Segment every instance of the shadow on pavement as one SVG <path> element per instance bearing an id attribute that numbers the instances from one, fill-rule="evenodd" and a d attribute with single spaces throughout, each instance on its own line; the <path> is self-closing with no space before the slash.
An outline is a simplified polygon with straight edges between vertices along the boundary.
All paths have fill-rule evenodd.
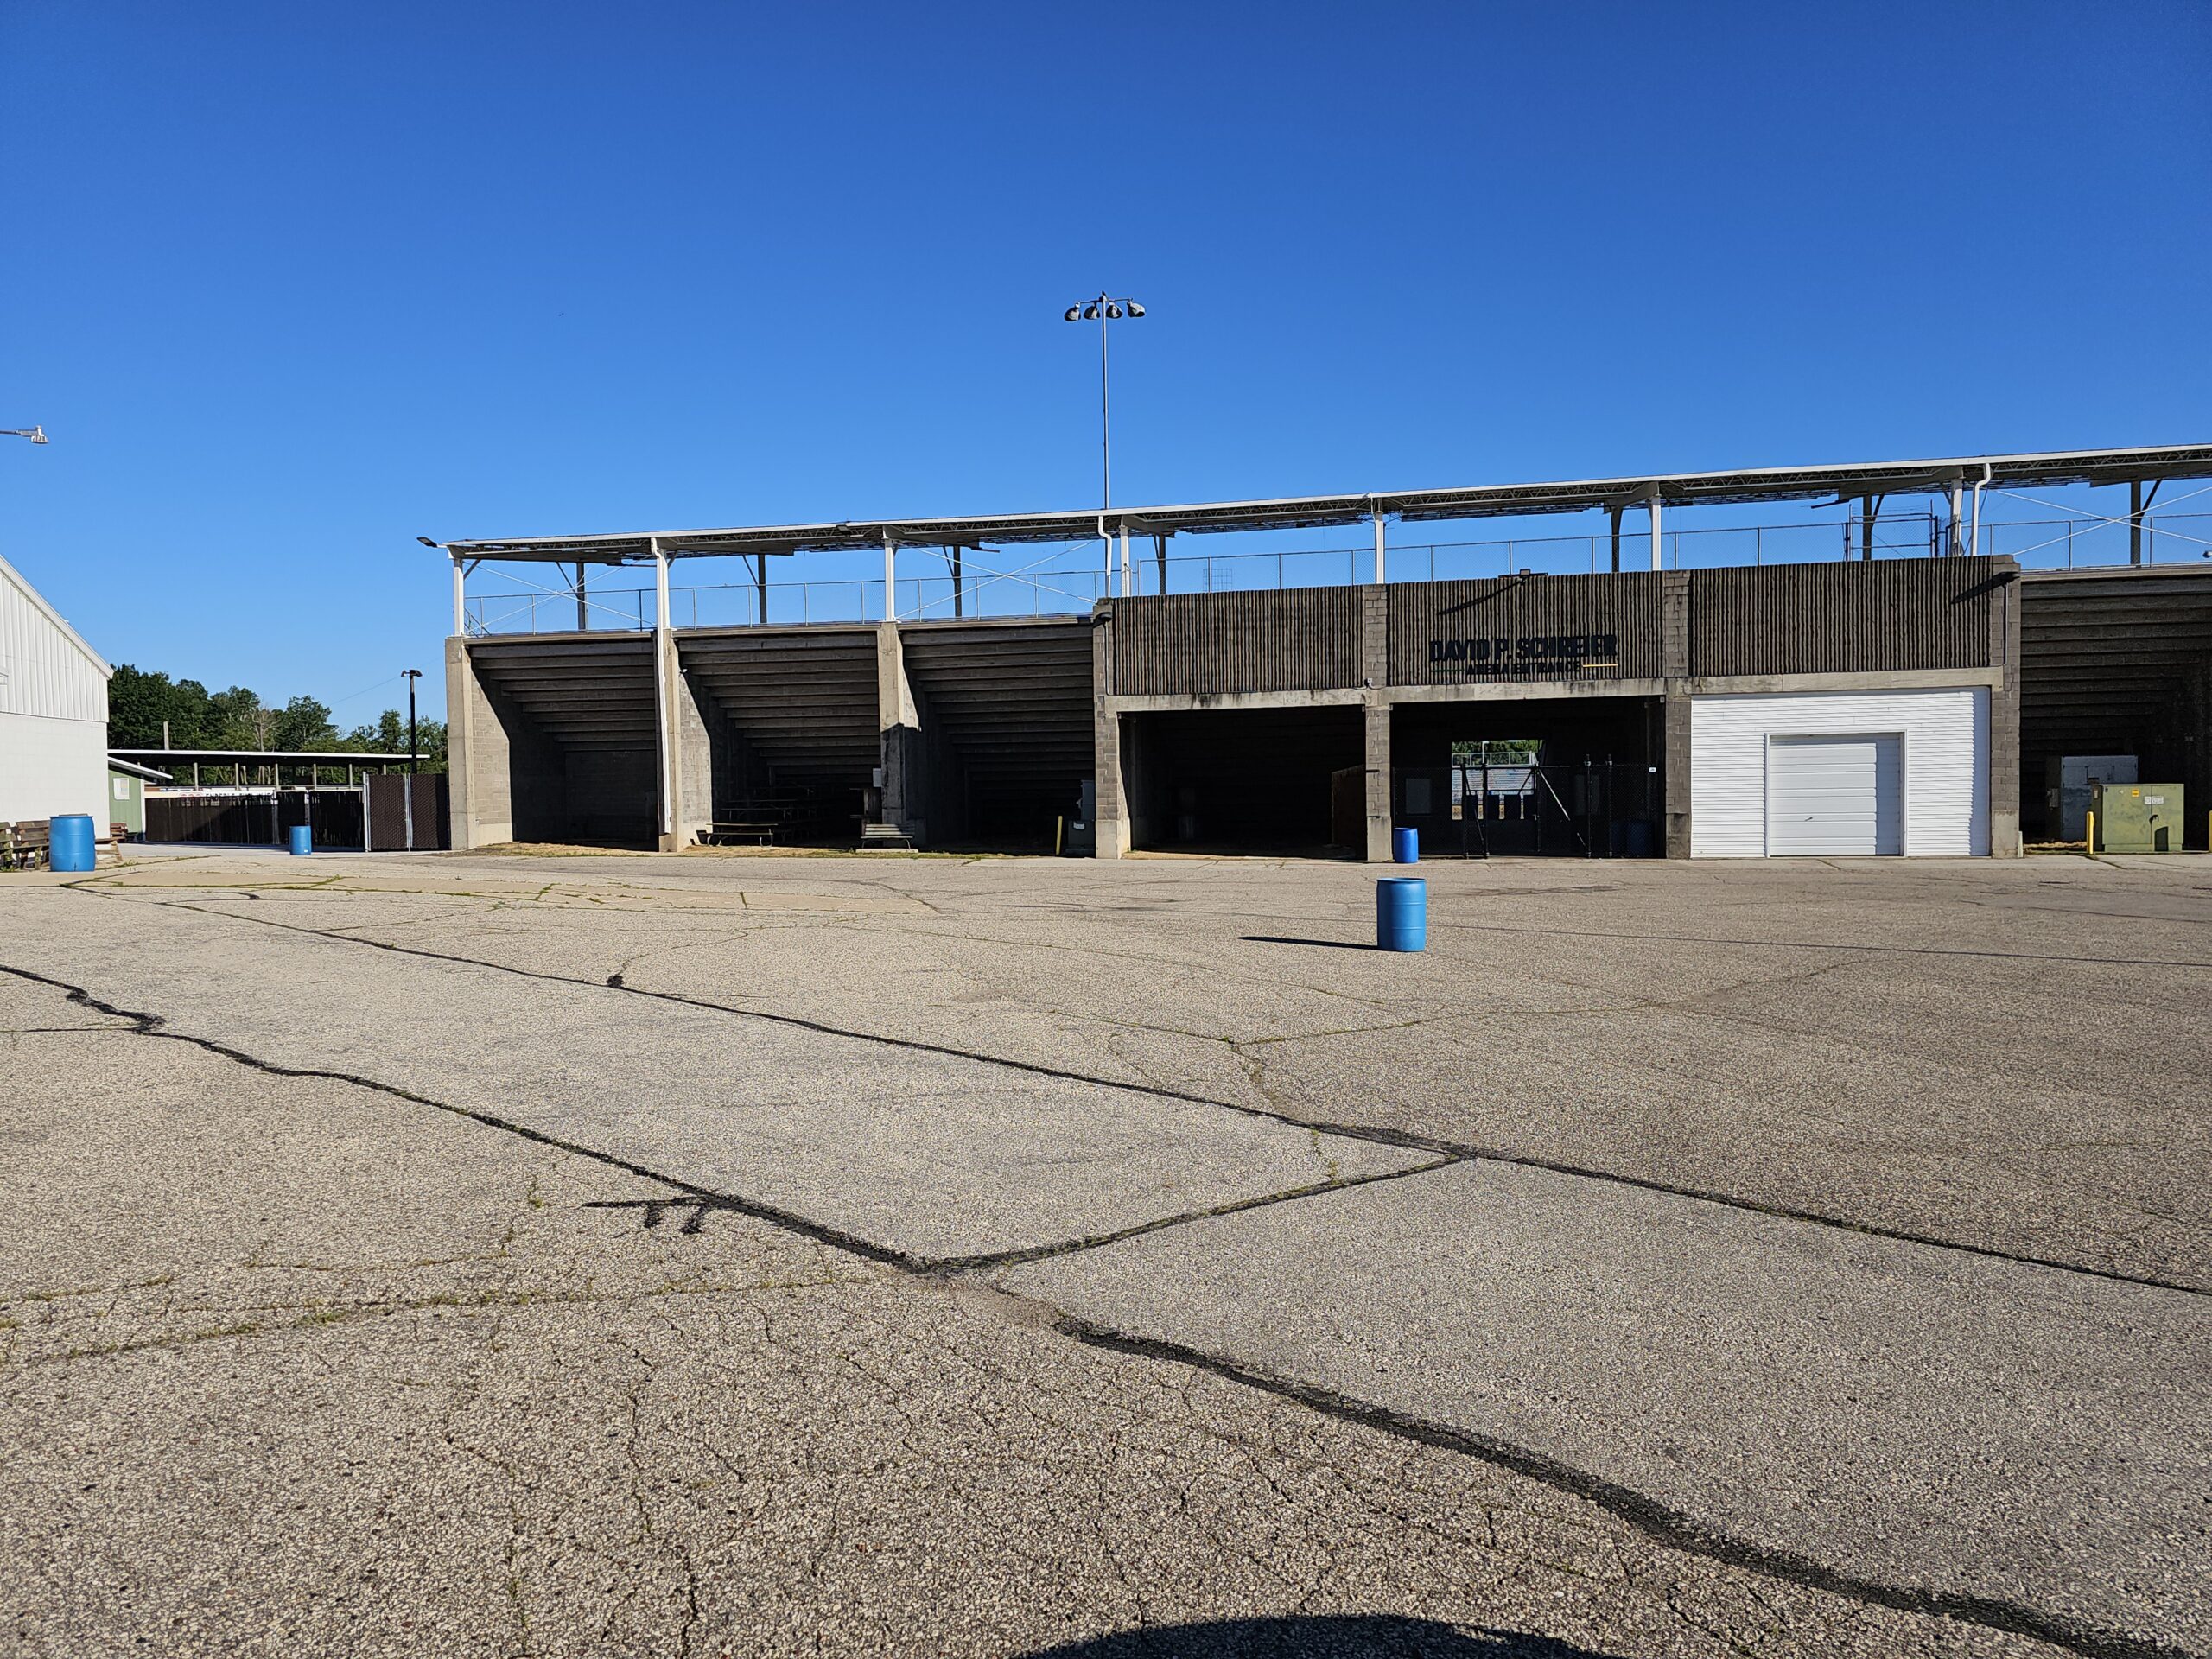
<path id="1" fill-rule="evenodd" d="M 1605 1655 L 1544 1637 L 1492 1630 L 1468 1632 L 1431 1620 L 1388 1616 L 1338 1616 L 1246 1619 L 1130 1630 L 1034 1652 L 1026 1659 L 1607 1659 Z"/>
<path id="2" fill-rule="evenodd" d="M 1278 936 L 1241 936 L 1241 941 L 1248 943 L 1269 943 L 1312 947 L 1373 950 L 1379 947 L 1364 942 Z"/>

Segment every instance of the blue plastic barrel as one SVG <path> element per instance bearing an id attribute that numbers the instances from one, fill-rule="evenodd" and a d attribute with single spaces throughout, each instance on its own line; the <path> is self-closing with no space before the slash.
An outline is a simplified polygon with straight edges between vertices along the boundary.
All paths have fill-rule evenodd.
<path id="1" fill-rule="evenodd" d="M 1401 864 L 1414 864 L 1419 861 L 1417 830 L 1411 827 L 1395 827 L 1392 832 L 1393 861 Z"/>
<path id="2" fill-rule="evenodd" d="M 1418 952 L 1426 949 L 1426 883 L 1423 878 L 1396 877 L 1378 879 L 1376 891 L 1376 948 L 1389 951 Z"/>
<path id="3" fill-rule="evenodd" d="M 97 846 L 93 818 L 90 815 L 74 814 L 56 816 L 49 820 L 49 864 L 52 870 L 67 872 L 91 872 L 96 868 Z"/>
<path id="4" fill-rule="evenodd" d="M 292 855 L 308 855 L 312 851 L 312 828 L 305 823 L 289 827 L 289 849 Z"/>

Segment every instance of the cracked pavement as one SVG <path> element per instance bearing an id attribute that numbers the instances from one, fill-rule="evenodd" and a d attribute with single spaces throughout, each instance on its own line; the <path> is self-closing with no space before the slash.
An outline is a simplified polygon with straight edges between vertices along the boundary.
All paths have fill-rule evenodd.
<path id="1" fill-rule="evenodd" d="M 0 884 L 0 1103 L 14 1217 L 0 1235 L 0 1647 L 9 1652 L 1038 1653 L 1142 1630 L 1160 1654 L 2212 1654 L 2212 1323 L 2203 1055 L 2212 1052 L 2212 883 L 2191 860 L 1874 866 L 1430 865 L 1433 950 L 1413 959 L 1361 950 L 1371 874 L 1331 864 L 742 857 L 277 857 L 220 853 Z"/>

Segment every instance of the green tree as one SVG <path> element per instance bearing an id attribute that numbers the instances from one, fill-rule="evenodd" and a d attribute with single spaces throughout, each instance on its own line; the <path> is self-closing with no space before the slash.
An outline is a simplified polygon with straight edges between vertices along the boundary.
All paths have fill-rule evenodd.
<path id="1" fill-rule="evenodd" d="M 234 686 L 210 696 L 209 741 L 205 747 L 264 750 L 272 747 L 274 715 L 262 702 L 257 694 L 247 687 Z"/>
<path id="2" fill-rule="evenodd" d="M 272 748 L 296 752 L 328 750 L 335 747 L 338 739 L 329 708 L 315 698 L 303 695 L 293 697 L 282 710 L 275 712 L 270 722 Z"/>
<path id="3" fill-rule="evenodd" d="M 169 746 L 179 748 L 209 747 L 210 700 L 204 686 L 193 679 L 173 683 L 166 673 L 146 672 L 127 664 L 118 667 L 109 686 L 109 746 L 118 748 L 151 748 L 163 746 L 165 721 Z"/>
<path id="4" fill-rule="evenodd" d="M 386 709 L 373 725 L 357 726 L 346 738 L 346 747 L 373 753 L 404 755 L 408 751 L 408 725 L 403 711 Z M 446 769 L 446 731 L 443 722 L 418 717 L 416 733 L 418 766 L 423 771 L 437 772 Z"/>

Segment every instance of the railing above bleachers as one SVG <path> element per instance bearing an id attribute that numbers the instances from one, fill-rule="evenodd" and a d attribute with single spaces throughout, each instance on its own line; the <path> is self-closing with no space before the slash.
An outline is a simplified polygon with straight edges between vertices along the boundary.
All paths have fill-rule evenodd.
<path id="1" fill-rule="evenodd" d="M 905 562 L 941 563 L 943 572 L 899 577 L 894 598 L 896 620 L 1012 619 L 1079 614 L 1120 589 L 1119 553 L 1109 570 L 1096 542 L 1046 550 L 1039 558 L 966 552 L 957 582 L 948 556 L 921 546 L 901 550 Z M 2212 551 L 2212 513 L 2145 514 L 2135 536 L 2126 522 L 2090 517 L 1981 523 L 1973 551 L 2012 556 L 2027 570 L 2061 570 L 2147 565 L 2199 565 Z M 1372 544 L 1160 556 L 1147 542 L 1131 545 L 1129 592 L 1143 595 L 1355 585 L 1372 579 Z M 573 589 L 531 581 L 537 567 L 487 563 L 478 575 L 504 586 L 467 596 L 466 618 L 472 636 L 578 631 L 617 632 L 652 629 L 656 594 L 651 584 L 608 588 L 588 585 L 581 601 Z M 680 628 L 878 621 L 886 616 L 881 579 L 696 584 L 671 588 L 671 624 Z M 1518 573 L 1592 574 L 1612 568 L 1612 537 L 1607 533 L 1389 545 L 1385 575 L 1392 582 L 1492 577 Z M 1662 568 L 1688 569 L 1832 562 L 1869 556 L 1863 520 L 1857 517 L 1815 524 L 1662 528 Z M 1948 527 L 1937 513 L 1882 516 L 1874 521 L 1871 556 L 1882 559 L 1934 557 L 1944 552 Z M 1619 547 L 1622 570 L 1649 569 L 1649 537 L 1624 524 Z"/>

